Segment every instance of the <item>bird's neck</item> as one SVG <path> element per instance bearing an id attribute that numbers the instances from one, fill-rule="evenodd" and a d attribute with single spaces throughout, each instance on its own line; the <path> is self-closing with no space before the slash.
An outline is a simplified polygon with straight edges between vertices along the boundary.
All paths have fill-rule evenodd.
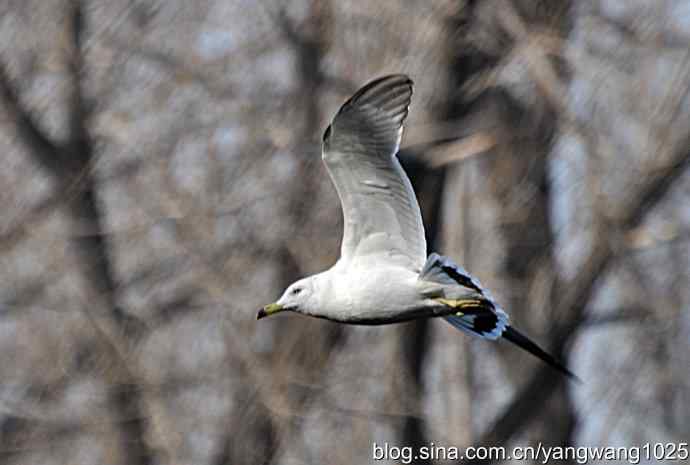
<path id="1" fill-rule="evenodd" d="M 339 279 L 337 266 L 313 276 L 315 293 L 319 297 L 315 303 L 314 308 L 309 309 L 309 314 L 313 316 L 340 321 L 342 318 L 342 312 L 348 308 L 348 296 L 338 287 Z"/>

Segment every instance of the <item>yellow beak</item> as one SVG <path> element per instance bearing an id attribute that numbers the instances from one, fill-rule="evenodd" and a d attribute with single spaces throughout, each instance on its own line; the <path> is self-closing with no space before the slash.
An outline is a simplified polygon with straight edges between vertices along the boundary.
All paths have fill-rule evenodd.
<path id="1" fill-rule="evenodd" d="M 284 308 L 280 305 L 276 303 L 271 304 L 267 305 L 260 309 L 257 315 L 257 320 L 271 315 L 279 312 L 284 311 Z"/>

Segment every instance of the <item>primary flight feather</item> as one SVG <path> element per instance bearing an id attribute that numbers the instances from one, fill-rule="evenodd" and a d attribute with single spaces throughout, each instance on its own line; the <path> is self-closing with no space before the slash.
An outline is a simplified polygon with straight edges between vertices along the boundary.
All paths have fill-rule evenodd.
<path id="1" fill-rule="evenodd" d="M 448 258 L 433 253 L 427 257 L 423 223 L 414 191 L 396 156 L 412 95 L 413 82 L 406 75 L 389 75 L 368 83 L 344 103 L 323 135 L 323 159 L 340 198 L 345 221 L 340 260 L 329 270 L 300 280 L 290 285 L 278 301 L 260 309 L 257 319 L 283 311 L 290 311 L 350 324 L 383 324 L 428 317 L 443 317 L 454 326 L 473 335 L 492 340 L 504 338 L 529 352 L 570 377 L 576 378 L 569 370 L 528 338 L 510 326 L 508 316 L 476 279 Z"/>

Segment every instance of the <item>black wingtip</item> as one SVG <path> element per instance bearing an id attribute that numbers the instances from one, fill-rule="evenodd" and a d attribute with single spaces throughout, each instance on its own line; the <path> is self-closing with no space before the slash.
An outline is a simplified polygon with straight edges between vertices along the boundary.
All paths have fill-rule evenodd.
<path id="1" fill-rule="evenodd" d="M 571 380 L 583 385 L 582 380 L 551 355 L 542 349 L 534 342 L 511 326 L 507 326 L 502 334 L 502 337 L 545 362 L 550 366 L 565 375 Z"/>
<path id="2" fill-rule="evenodd" d="M 373 80 L 363 86 L 342 105 L 341 111 L 351 106 L 361 104 L 370 104 L 374 106 L 378 106 L 396 96 L 403 97 L 402 101 L 397 105 L 403 113 L 401 120 L 405 120 L 413 91 L 413 82 L 406 74 L 389 74 Z"/>
<path id="3" fill-rule="evenodd" d="M 355 121 L 364 124 L 373 133 L 382 133 L 394 139 L 399 139 L 400 133 L 394 130 L 401 128 L 408 114 L 413 92 L 413 82 L 406 74 L 389 74 L 373 80 L 364 85 L 342 105 L 332 123 L 326 129 L 321 139 L 327 151 L 334 133 L 339 131 L 339 125 L 347 124 L 347 118 L 342 118 L 343 115 L 353 112 Z M 356 128 L 359 132 L 362 128 Z"/>
<path id="4" fill-rule="evenodd" d="M 384 88 L 388 89 L 396 87 L 407 87 L 412 88 L 414 83 L 408 75 L 404 74 L 388 74 L 370 81 L 361 87 L 346 103 L 356 101 L 373 89 L 379 88 L 383 89 Z"/>

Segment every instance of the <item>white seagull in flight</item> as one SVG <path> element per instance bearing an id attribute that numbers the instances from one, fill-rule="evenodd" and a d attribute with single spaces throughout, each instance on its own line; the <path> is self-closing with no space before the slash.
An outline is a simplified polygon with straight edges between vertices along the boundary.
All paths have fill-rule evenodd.
<path id="1" fill-rule="evenodd" d="M 405 75 L 389 75 L 373 81 L 361 88 L 342 106 L 323 136 L 323 159 L 341 200 L 344 219 L 344 229 L 340 260 L 328 270 L 300 280 L 289 286 L 277 302 L 262 307 L 256 319 L 287 311 L 349 324 L 377 325 L 430 317 L 442 317 L 455 327 L 475 336 L 492 340 L 504 338 L 532 354 L 571 378 L 577 379 L 566 367 L 509 324 L 509 317 L 475 278 L 448 258 L 434 253 L 428 256 L 423 223 L 414 191 L 396 156 L 400 145 L 404 122 L 411 101 L 413 82 Z"/>

